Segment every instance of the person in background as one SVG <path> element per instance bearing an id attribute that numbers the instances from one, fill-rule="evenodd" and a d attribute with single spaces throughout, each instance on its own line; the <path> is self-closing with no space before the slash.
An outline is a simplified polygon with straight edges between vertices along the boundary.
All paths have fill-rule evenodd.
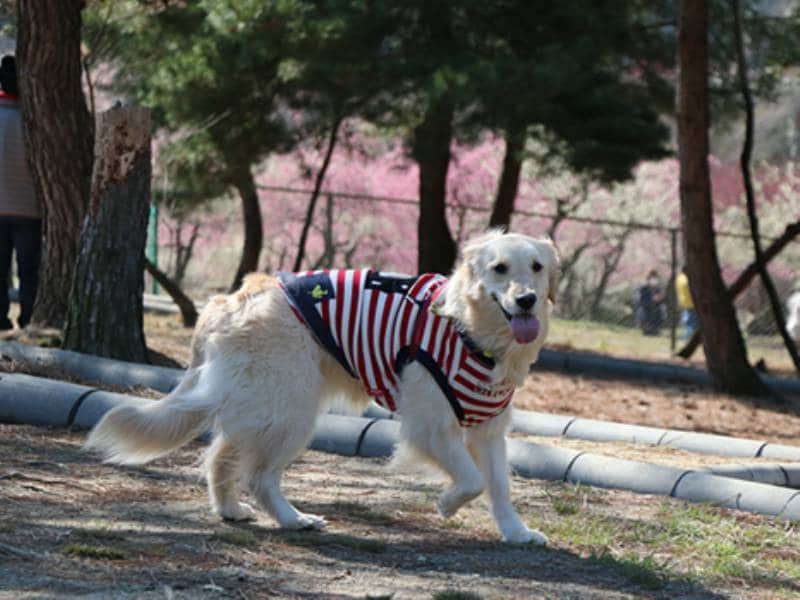
<path id="1" fill-rule="evenodd" d="M 19 292 L 20 314 L 17 322 L 19 327 L 25 327 L 30 321 L 38 285 L 38 276 L 41 252 L 41 237 L 42 217 L 40 204 L 34 190 L 31 174 L 28 166 L 22 132 L 22 121 L 14 55 L 5 55 L 0 62 L 0 330 L 7 330 L 13 327 L 8 315 L 9 310 L 8 283 L 11 266 L 12 252 L 16 252 Z"/>
<path id="2" fill-rule="evenodd" d="M 640 328 L 645 335 L 658 335 L 663 323 L 663 304 L 665 295 L 661 288 L 658 272 L 652 268 L 647 274 L 645 283 L 636 290 L 634 301 L 634 315 L 636 326 Z"/>
<path id="3" fill-rule="evenodd" d="M 800 345 L 800 288 L 798 288 L 788 297 L 786 304 L 787 313 L 786 326 L 787 331 L 790 337 L 794 340 L 796 344 Z"/>
<path id="4" fill-rule="evenodd" d="M 686 342 L 692 337 L 698 326 L 698 320 L 689 286 L 688 278 L 685 272 L 685 267 L 682 267 L 675 280 L 675 288 L 678 307 L 681 312 L 681 322 L 683 329 L 683 338 Z"/>

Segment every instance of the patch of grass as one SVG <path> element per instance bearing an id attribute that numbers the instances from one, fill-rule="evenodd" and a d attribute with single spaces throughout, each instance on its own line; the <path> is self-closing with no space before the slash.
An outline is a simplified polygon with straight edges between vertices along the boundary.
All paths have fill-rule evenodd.
<path id="1" fill-rule="evenodd" d="M 578 512 L 565 518 L 561 518 L 543 528 L 544 533 L 552 539 L 559 540 L 579 548 L 594 549 L 612 546 L 620 535 L 621 524 L 615 519 L 596 514 L 589 514 Z"/>
<path id="2" fill-rule="evenodd" d="M 225 530 L 215 532 L 210 538 L 210 540 L 238 546 L 253 546 L 259 544 L 260 541 L 257 536 L 250 531 L 243 529 L 227 529 Z"/>
<path id="3" fill-rule="evenodd" d="M 384 541 L 361 538 L 346 535 L 336 534 L 323 534 L 315 532 L 281 532 L 274 535 L 276 540 L 295 545 L 309 547 L 339 547 L 356 551 L 376 554 L 380 554 L 386 552 L 386 544 Z"/>
<path id="4" fill-rule="evenodd" d="M 561 498 L 553 498 L 552 501 L 553 508 L 556 513 L 563 516 L 568 515 L 576 515 L 580 510 L 580 506 L 575 502 L 573 500 Z"/>
<path id="5" fill-rule="evenodd" d="M 336 501 L 331 506 L 331 514 L 337 513 L 344 514 L 352 518 L 372 524 L 377 525 L 393 525 L 398 523 L 398 519 L 386 513 L 374 510 L 362 504 L 356 502 L 344 501 Z"/>
<path id="6" fill-rule="evenodd" d="M 472 592 L 467 592 L 450 590 L 446 590 L 433 593 L 432 600 L 482 600 L 482 596 Z"/>
<path id="7" fill-rule="evenodd" d="M 630 554 L 619 557 L 615 557 L 608 553 L 593 555 L 590 559 L 605 567 L 610 567 L 620 573 L 632 584 L 650 590 L 659 590 L 664 588 L 666 580 L 666 570 L 651 557 L 641 557 Z"/>
<path id="8" fill-rule="evenodd" d="M 619 324 L 584 320 L 570 320 L 554 318 L 551 322 L 548 338 L 548 345 L 558 348 L 592 352 L 621 357 L 648 360 L 671 360 L 669 328 L 663 328 L 659 336 L 644 336 L 639 329 Z M 756 356 L 764 358 L 771 367 L 791 372 L 792 366 L 777 336 L 749 336 L 747 342 L 749 350 Z M 697 355 L 702 355 L 702 349 Z"/>
<path id="9" fill-rule="evenodd" d="M 125 540 L 126 538 L 125 534 L 119 531 L 111 530 L 104 528 L 99 529 L 74 529 L 70 534 L 69 538 L 78 542 L 107 541 L 118 541 Z"/>
<path id="10" fill-rule="evenodd" d="M 590 500 L 585 504 L 576 501 L 576 491 L 566 488 L 547 492 L 557 516 L 532 524 L 544 531 L 555 545 L 565 546 L 606 566 L 627 579 L 630 583 L 649 589 L 660 589 L 670 580 L 717 583 L 724 582 L 747 585 L 771 595 L 775 590 L 789 589 L 800 593 L 800 538 L 797 525 L 706 505 L 684 504 L 666 501 L 651 512 L 639 513 L 638 518 L 610 513 Z"/>
<path id="11" fill-rule="evenodd" d="M 454 530 L 469 530 L 469 525 L 463 521 L 458 519 L 453 518 L 449 518 L 441 521 L 437 526 L 443 529 Z"/>
<path id="12" fill-rule="evenodd" d="M 77 556 L 83 558 L 87 558 L 109 560 L 123 560 L 127 558 L 127 553 L 121 550 L 114 548 L 104 547 L 78 543 L 71 543 L 64 547 L 63 552 L 68 555 Z"/>

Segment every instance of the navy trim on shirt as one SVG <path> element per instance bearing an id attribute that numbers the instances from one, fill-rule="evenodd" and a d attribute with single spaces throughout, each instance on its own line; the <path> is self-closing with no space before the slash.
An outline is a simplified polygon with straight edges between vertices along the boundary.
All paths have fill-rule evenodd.
<path id="1" fill-rule="evenodd" d="M 277 276 L 287 294 L 291 296 L 296 308 L 301 314 L 305 322 L 324 349 L 328 351 L 353 378 L 359 379 L 350 366 L 340 346 L 335 341 L 328 326 L 314 307 L 318 302 L 331 300 L 335 298 L 334 290 L 328 274 L 320 273 L 298 277 L 294 273 L 284 272 L 279 272 Z M 318 284 L 321 294 L 316 298 L 312 293 Z"/>

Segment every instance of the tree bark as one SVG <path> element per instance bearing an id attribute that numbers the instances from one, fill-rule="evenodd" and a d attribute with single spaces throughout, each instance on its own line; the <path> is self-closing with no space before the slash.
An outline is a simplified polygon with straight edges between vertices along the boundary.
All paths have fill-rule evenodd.
<path id="1" fill-rule="evenodd" d="M 785 229 L 784 233 L 769 246 L 764 252 L 762 256 L 762 260 L 766 265 L 776 256 L 791 242 L 800 234 L 800 221 L 788 225 Z M 732 301 L 743 291 L 744 291 L 752 280 L 759 273 L 759 265 L 754 262 L 747 266 L 728 289 L 728 293 Z M 700 329 L 698 329 L 677 355 L 685 359 L 689 359 L 700 344 L 702 338 Z"/>
<path id="2" fill-rule="evenodd" d="M 78 0 L 19 0 L 17 50 L 24 132 L 35 187 L 43 208 L 43 247 L 39 286 L 33 317 L 35 324 L 62 329 L 66 318 L 69 292 L 91 183 L 93 155 L 93 120 L 87 109 L 81 85 L 81 10 L 85 3 Z"/>
<path id="3" fill-rule="evenodd" d="M 524 160 L 524 153 L 526 138 L 526 127 L 513 124 L 506 133 L 506 147 L 502 170 L 494 203 L 489 222 L 489 227 L 509 227 L 514 208 L 516 196 L 518 192 L 519 180 Z"/>
<path id="4" fill-rule="evenodd" d="M 235 171 L 233 175 L 233 184 L 240 196 L 242 203 L 244 235 L 243 247 L 240 262 L 231 285 L 230 289 L 231 293 L 239 288 L 245 275 L 258 270 L 260 255 L 263 245 L 263 222 L 258 194 L 254 179 L 248 164 L 242 168 Z"/>
<path id="5" fill-rule="evenodd" d="M 150 112 L 143 108 L 115 108 L 99 115 L 96 142 L 96 159 L 89 206 L 81 234 L 82 242 L 75 266 L 69 301 L 63 345 L 65 349 L 133 362 L 148 362 L 143 329 L 143 285 L 144 253 L 149 212 L 151 168 Z"/>
<path id="6" fill-rule="evenodd" d="M 300 271 L 305 255 L 305 247 L 308 235 L 313 219 L 313 214 L 320 194 L 323 181 L 328 169 L 337 140 L 340 127 L 344 119 L 341 115 L 337 115 L 333 121 L 323 162 L 316 176 L 314 188 L 310 197 L 306 215 L 298 244 L 298 249 L 293 268 L 295 272 Z"/>
<path id="7" fill-rule="evenodd" d="M 715 242 L 708 161 L 709 147 L 708 133 L 709 121 L 707 78 L 708 69 L 707 12 L 705 0 L 681 0 L 679 14 L 678 43 L 679 87 L 677 98 L 681 220 L 685 248 L 686 270 L 692 290 L 703 336 L 707 368 L 715 389 L 725 393 L 745 395 L 767 395 L 768 391 L 748 362 L 745 345 L 737 323 L 734 309 L 721 277 Z"/>
<path id="8" fill-rule="evenodd" d="M 423 122 L 414 129 L 412 154 L 419 167 L 419 188 L 420 210 L 418 225 L 418 273 L 435 272 L 447 274 L 451 271 L 456 259 L 456 247 L 447 223 L 446 210 L 446 181 L 451 156 L 452 124 L 454 109 L 452 101 L 446 98 L 432 101 L 426 112 Z"/>
<path id="9" fill-rule="evenodd" d="M 745 136 L 740 159 L 740 165 L 744 184 L 748 217 L 755 256 L 755 263 L 758 267 L 760 277 L 767 294 L 778 331 L 791 358 L 796 369 L 800 374 L 800 357 L 794 342 L 786 329 L 782 306 L 778 294 L 763 258 L 763 254 L 750 167 L 754 132 L 754 107 L 748 79 L 748 69 L 743 40 L 740 4 L 738 0 L 730 0 L 734 21 L 734 29 L 738 74 L 745 110 Z"/>
<path id="10" fill-rule="evenodd" d="M 179 284 L 165 273 L 159 269 L 149 260 L 145 257 L 144 266 L 146 270 L 164 289 L 170 296 L 180 310 L 184 327 L 192 327 L 197 323 L 198 313 L 193 301 L 181 290 Z"/>

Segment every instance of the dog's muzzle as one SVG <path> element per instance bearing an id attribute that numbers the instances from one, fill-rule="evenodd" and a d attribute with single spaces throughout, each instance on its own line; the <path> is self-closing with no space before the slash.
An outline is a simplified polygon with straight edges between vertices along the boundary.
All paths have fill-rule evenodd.
<path id="1" fill-rule="evenodd" d="M 509 323 L 513 335 L 516 341 L 521 344 L 525 344 L 533 342 L 538 336 L 540 331 L 540 322 L 536 315 L 528 311 L 534 306 L 537 299 L 536 294 L 531 293 L 516 298 L 515 303 L 524 311 L 513 315 L 505 309 L 495 293 L 490 295 L 495 301 Z"/>

